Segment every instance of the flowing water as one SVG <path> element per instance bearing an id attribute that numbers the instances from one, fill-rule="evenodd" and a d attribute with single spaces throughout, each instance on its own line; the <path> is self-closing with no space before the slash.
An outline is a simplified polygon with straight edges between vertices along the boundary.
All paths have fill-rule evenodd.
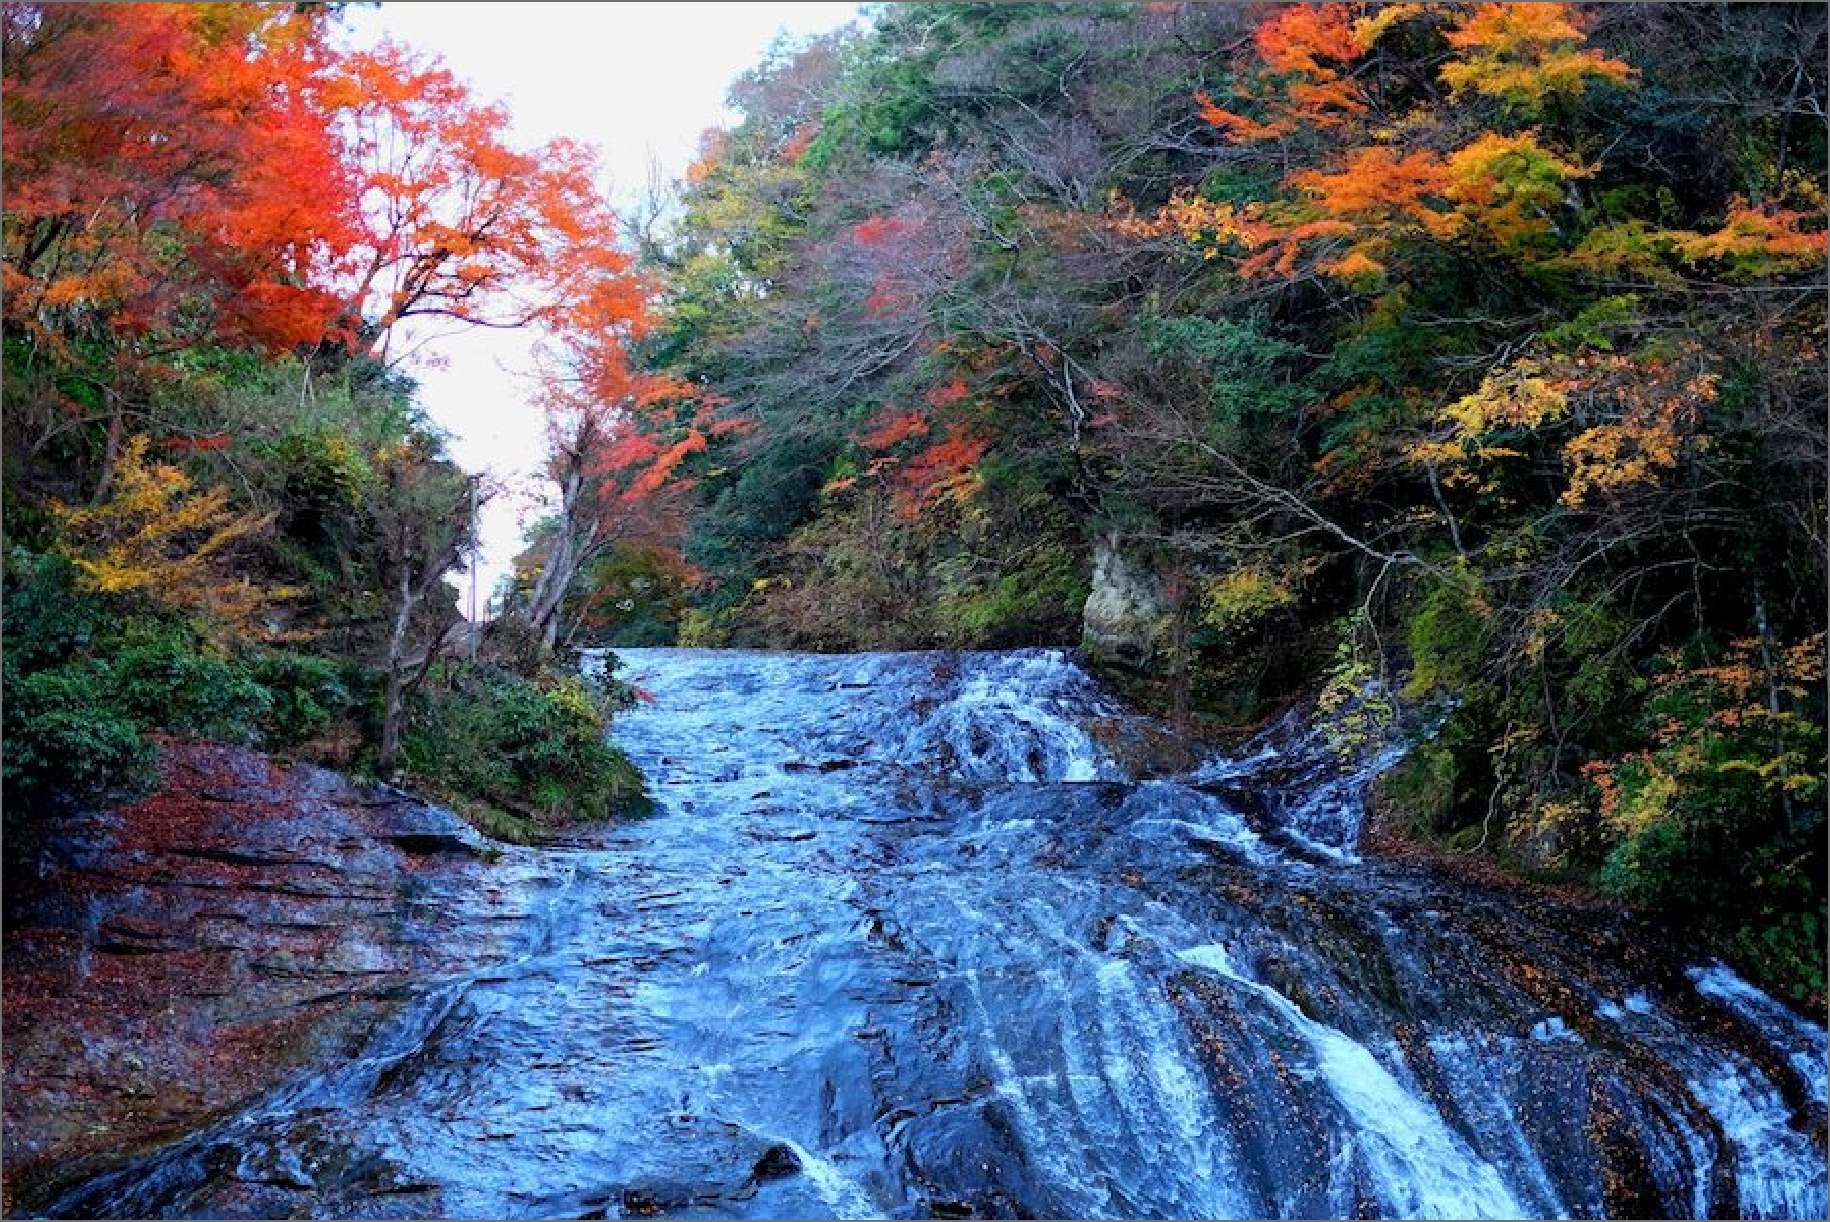
<path id="1" fill-rule="evenodd" d="M 523 952 L 486 971 L 430 983 L 358 1059 L 289 1085 L 248 1110 L 64 1196 L 56 1211 L 84 1215 L 638 1216 L 1825 1216 L 1825 1032 L 1715 963 L 1694 962 L 1601 910 L 1458 881 L 1436 868 L 1357 854 L 1363 774 L 1342 773 L 1294 728 L 1235 758 L 1139 772 L 1163 737 L 1114 706 L 1062 651 L 831 656 L 633 649 L 624 672 L 654 698 L 619 720 L 615 735 L 652 778 L 658 812 L 570 847 L 510 852 L 496 869 L 532 913 Z"/>

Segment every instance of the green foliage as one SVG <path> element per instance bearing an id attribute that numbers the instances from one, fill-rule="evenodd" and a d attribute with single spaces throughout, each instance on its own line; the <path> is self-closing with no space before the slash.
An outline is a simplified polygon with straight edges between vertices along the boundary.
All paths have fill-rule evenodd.
<path id="1" fill-rule="evenodd" d="M 1800 1001 L 1823 990 L 1821 884 L 1826 868 L 1825 747 L 1822 731 L 1821 638 L 1805 647 L 1762 657 L 1749 645 L 1726 650 L 1714 666 L 1673 665 L 1661 676 L 1645 709 L 1654 749 L 1589 769 L 1604 813 L 1624 833 L 1599 874 L 1603 887 L 1630 902 L 1681 916 L 1709 931 L 1768 979 L 1785 983 Z"/>
<path id="2" fill-rule="evenodd" d="M 1487 629 L 1486 618 L 1467 584 L 1444 580 L 1430 585 L 1409 621 L 1408 640 L 1413 667 L 1403 693 L 1413 698 L 1436 692 L 1462 689 L 1474 678 L 1484 658 Z"/>
<path id="3" fill-rule="evenodd" d="M 114 676 L 100 663 L 81 662 L 21 675 L 9 656 L 4 670 L 4 802 L 10 822 L 58 794 L 79 800 L 149 783 L 156 754 L 140 723 L 116 704 Z"/>
<path id="4" fill-rule="evenodd" d="M 139 722 L 183 735 L 247 744 L 258 742 L 259 728 L 272 710 L 272 696 L 241 664 L 216 652 L 187 631 L 157 630 L 130 636 L 109 660 L 114 706 Z"/>
<path id="5" fill-rule="evenodd" d="M 738 477 L 716 493 L 703 514 L 695 521 L 687 558 L 727 577 L 727 587 L 740 596 L 754 570 L 759 545 L 784 539 L 817 508 L 820 488 L 839 445 L 833 438 L 784 438 L 757 452 Z"/>
<path id="6" fill-rule="evenodd" d="M 1635 294 L 1623 294 L 1602 298 L 1586 306 L 1570 320 L 1545 331 L 1543 337 L 1553 348 L 1564 351 L 1578 351 L 1586 348 L 1604 351 L 1614 351 L 1616 336 L 1636 326 L 1640 316 L 1641 298 Z"/>
<path id="7" fill-rule="evenodd" d="M 1440 741 L 1427 740 L 1414 745 L 1406 755 L 1380 782 L 1379 792 L 1400 817 L 1404 826 L 1414 834 L 1429 836 L 1452 830 L 1450 820 L 1456 804 L 1456 788 L 1464 767 L 1452 748 Z"/>
<path id="8" fill-rule="evenodd" d="M 1031 639 L 1050 624 L 1074 621 L 1085 600 L 1088 589 L 1072 555 L 1064 548 L 1052 545 L 1041 548 L 1023 564 L 997 576 L 991 583 L 945 594 L 934 603 L 933 618 L 941 637 L 965 646 L 985 647 Z"/>
<path id="9" fill-rule="evenodd" d="M 1237 430 L 1261 426 L 1300 405 L 1308 392 L 1288 375 L 1290 360 L 1301 353 L 1301 348 L 1267 333 L 1259 322 L 1190 316 L 1145 319 L 1140 333 L 1150 352 L 1160 360 L 1187 363 L 1200 370 L 1209 383 L 1208 398 L 1220 436 L 1233 441 Z"/>
<path id="10" fill-rule="evenodd" d="M 290 433 L 272 447 L 272 457 L 285 471 L 284 493 L 288 504 L 304 511 L 322 511 L 354 507 L 375 478 L 371 465 L 350 438 L 341 432 L 328 428 L 321 431 Z"/>
<path id="11" fill-rule="evenodd" d="M 278 747 L 296 746 L 322 734 L 351 714 L 356 703 L 347 674 L 349 667 L 334 660 L 295 652 L 260 650 L 248 659 L 249 677 L 267 692 L 268 704 L 262 723 L 266 743 Z"/>
<path id="12" fill-rule="evenodd" d="M 641 811 L 645 806 L 641 774 L 606 737 L 610 699 L 577 677 L 530 679 L 489 666 L 449 663 L 415 696 L 402 746 L 402 762 L 408 774 L 454 796 L 477 800 L 526 820 L 529 835 L 541 828 Z"/>
<path id="13" fill-rule="evenodd" d="M 5 634 L 8 793 L 24 807 L 35 807 L 58 791 L 80 800 L 147 780 L 151 731 L 273 747 L 294 746 L 348 715 L 352 706 L 344 664 L 320 657 L 258 648 L 223 649 L 185 620 L 130 614 L 116 599 L 80 590 L 66 561 L 16 548 L 8 553 Z"/>
<path id="14" fill-rule="evenodd" d="M 110 632 L 118 622 L 103 599 L 77 592 L 75 568 L 56 554 L 32 552 L 17 546 L 7 550 L 5 561 L 5 650 L 7 663 L 24 673 L 85 652 L 89 647 Z"/>
<path id="15" fill-rule="evenodd" d="M 578 643 L 637 647 L 674 644 L 685 597 L 684 580 L 678 560 L 658 549 L 620 544 L 599 560 L 585 576 L 584 634 Z"/>

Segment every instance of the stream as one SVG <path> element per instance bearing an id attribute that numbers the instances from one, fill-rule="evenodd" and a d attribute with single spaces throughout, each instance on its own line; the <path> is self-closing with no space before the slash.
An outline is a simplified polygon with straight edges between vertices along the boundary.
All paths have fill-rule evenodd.
<path id="1" fill-rule="evenodd" d="M 1243 753 L 1141 769 L 1161 733 L 1122 710 L 1062 650 L 825 656 L 725 651 L 623 650 L 621 673 L 652 695 L 614 733 L 651 779 L 657 812 L 542 850 L 508 850 L 493 869 L 530 915 L 515 952 L 487 969 L 425 983 L 358 1055 L 287 1084 L 233 1115 L 65 1193 L 50 1212 L 73 1216 L 841 1217 L 1668 1216 L 1824 1217 L 1826 1032 L 1715 963 L 1689 957 L 1609 911 L 1519 888 L 1483 888 L 1432 865 L 1359 854 L 1365 770 L 1343 770 L 1314 738 L 1288 726 Z"/>

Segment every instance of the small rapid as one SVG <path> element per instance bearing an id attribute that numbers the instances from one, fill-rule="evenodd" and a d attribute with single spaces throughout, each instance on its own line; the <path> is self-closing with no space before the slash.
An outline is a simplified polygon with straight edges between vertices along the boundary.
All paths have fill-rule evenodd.
<path id="1" fill-rule="evenodd" d="M 522 951 L 490 969 L 427 984 L 361 1055 L 64 1195 L 52 1212 L 91 1216 L 861 1217 L 1642 1216 L 1824 1217 L 1826 1032 L 1716 963 L 1689 961 L 1606 909 L 1476 886 L 1427 865 L 1357 856 L 1367 769 L 1344 770 L 1292 725 L 1234 759 L 1171 758 L 1164 729 L 1125 712 L 1062 651 L 824 656 L 726 651 L 628 650 L 622 674 L 648 695 L 614 733 L 651 779 L 657 813 L 557 848 L 508 851 L 494 870 L 534 916 Z"/>

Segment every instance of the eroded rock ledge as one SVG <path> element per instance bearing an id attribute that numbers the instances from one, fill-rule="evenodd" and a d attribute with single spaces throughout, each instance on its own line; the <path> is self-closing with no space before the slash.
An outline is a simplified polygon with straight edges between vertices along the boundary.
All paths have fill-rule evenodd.
<path id="1" fill-rule="evenodd" d="M 521 921 L 512 894 L 491 881 L 491 846 L 455 814 L 386 786 L 354 782 L 318 767 L 281 764 L 255 752 L 214 744 L 171 742 L 164 746 L 160 791 L 131 805 L 69 816 L 9 881 L 4 949 L 6 1211 L 30 1210 L 61 1184 L 93 1173 L 269 1088 L 303 1065 L 345 1052 L 397 1007 L 409 982 L 463 971 L 502 953 Z"/>

